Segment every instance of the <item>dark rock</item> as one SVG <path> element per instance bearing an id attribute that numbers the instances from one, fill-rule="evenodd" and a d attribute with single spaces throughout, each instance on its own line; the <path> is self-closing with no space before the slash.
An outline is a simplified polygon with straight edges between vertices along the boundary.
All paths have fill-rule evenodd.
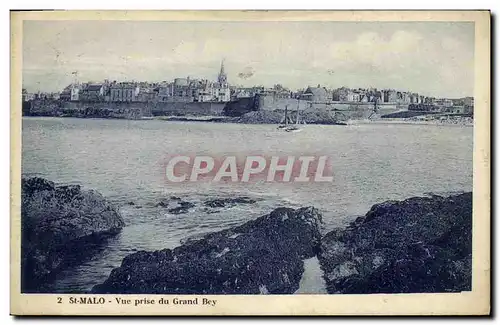
<path id="1" fill-rule="evenodd" d="M 319 257 L 329 293 L 363 294 L 372 293 L 457 292 L 471 290 L 472 224 L 472 193 L 446 197 L 437 196 L 412 198 L 402 201 L 390 201 L 374 205 L 363 220 L 359 218 L 345 230 L 336 229 L 323 237 Z"/>
<path id="2" fill-rule="evenodd" d="M 237 204 L 252 204 L 256 202 L 256 200 L 250 198 L 245 196 L 241 196 L 243 197 L 223 198 L 219 198 L 205 201 L 204 204 L 209 207 L 216 208 L 224 207 L 229 206 L 233 206 Z"/>
<path id="3" fill-rule="evenodd" d="M 203 233 L 199 233 L 185 237 L 180 240 L 180 244 L 183 245 L 190 244 L 204 238 L 208 234 L 211 232 L 205 232 Z"/>
<path id="4" fill-rule="evenodd" d="M 135 203 L 131 201 L 130 200 L 127 204 L 131 206 L 134 206 L 135 204 Z"/>
<path id="5" fill-rule="evenodd" d="M 57 186 L 54 183 L 41 178 L 36 177 L 22 180 L 21 225 L 21 279 L 22 292 L 35 292 L 58 271 L 67 266 L 80 263 L 85 254 L 94 251 L 85 245 L 97 246 L 110 236 L 116 234 L 124 225 L 122 218 L 114 206 L 104 199 L 100 193 L 92 190 L 82 190 L 79 185 Z"/>
<path id="6" fill-rule="evenodd" d="M 183 214 L 189 212 L 189 209 L 195 206 L 195 204 L 191 202 L 184 201 L 180 198 L 175 196 L 171 196 L 171 197 L 167 199 L 163 199 L 154 206 L 157 207 L 161 207 L 165 208 L 170 207 L 167 211 L 168 213 L 173 214 Z"/>
<path id="7" fill-rule="evenodd" d="M 175 214 L 183 214 L 188 212 L 190 208 L 191 208 L 195 206 L 195 204 L 190 202 L 184 201 L 179 201 L 178 200 L 177 205 L 179 205 L 174 208 L 167 209 L 168 213 Z"/>
<path id="8" fill-rule="evenodd" d="M 371 110 L 364 110 L 358 114 L 354 109 L 350 109 L 347 117 L 342 113 L 336 113 L 320 110 L 312 109 L 314 110 L 306 110 L 301 112 L 300 116 L 300 120 L 309 124 L 322 124 L 333 125 L 337 124 L 346 125 L 346 123 L 340 123 L 350 118 L 357 119 L 361 119 L 369 116 L 364 116 Z M 267 110 L 250 111 L 240 116 L 237 121 L 238 123 L 251 124 L 277 124 L 282 123 L 284 116 L 284 110 L 279 109 L 271 110 Z M 292 121 L 296 120 L 296 111 L 289 111 L 288 115 Z"/>
<path id="9" fill-rule="evenodd" d="M 165 199 L 162 200 L 154 206 L 157 207 L 168 207 L 169 203 L 169 200 Z"/>
<path id="10" fill-rule="evenodd" d="M 236 227 L 207 235 L 201 239 L 189 242 L 172 250 L 168 249 L 154 252 L 138 252 L 126 257 L 119 268 L 113 270 L 105 282 L 92 288 L 94 293 L 173 294 L 257 294 L 261 293 L 280 294 L 289 294 L 297 291 L 304 268 L 303 259 L 315 256 L 318 250 L 320 236 L 321 216 L 316 209 L 310 207 L 295 210 L 287 208 L 279 208 L 269 214 Z"/>
<path id="11" fill-rule="evenodd" d="M 231 101 L 226 104 L 223 110 L 223 115 L 228 116 L 235 117 L 239 117 L 249 112 L 254 111 L 258 109 L 258 105 L 257 101 L 255 97 L 247 97 L 243 98 L 239 98 L 236 100 Z"/>

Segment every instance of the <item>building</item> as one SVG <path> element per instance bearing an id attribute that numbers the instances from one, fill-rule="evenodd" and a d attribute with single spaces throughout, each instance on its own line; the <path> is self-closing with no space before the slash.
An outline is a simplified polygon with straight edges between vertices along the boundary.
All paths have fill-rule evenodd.
<path id="1" fill-rule="evenodd" d="M 217 89 L 215 99 L 215 101 L 222 102 L 226 102 L 230 101 L 231 94 L 228 82 L 227 74 L 226 74 L 224 66 L 224 61 L 222 61 L 221 64 L 220 71 L 218 76 L 217 83 L 214 85 Z"/>
<path id="2" fill-rule="evenodd" d="M 418 104 L 409 104 L 408 106 L 408 110 L 412 111 L 416 111 L 435 112 L 439 112 L 443 110 L 438 106 L 436 106 L 431 103 L 420 103 Z"/>
<path id="3" fill-rule="evenodd" d="M 348 93 L 348 101 L 351 102 L 359 102 L 361 97 L 361 94 L 357 91 L 352 91 Z"/>
<path id="4" fill-rule="evenodd" d="M 71 88 L 71 101 L 78 101 L 79 99 L 80 88 L 77 86 Z"/>
<path id="5" fill-rule="evenodd" d="M 23 87 L 22 92 L 22 101 L 29 101 L 34 99 L 35 98 L 35 94 L 31 93 L 30 93 L 25 89 Z"/>
<path id="6" fill-rule="evenodd" d="M 71 89 L 70 87 L 66 87 L 60 94 L 60 99 L 64 101 L 71 101 Z"/>
<path id="7" fill-rule="evenodd" d="M 385 103 L 397 103 L 398 101 L 398 93 L 394 90 L 384 90 L 383 92 L 384 96 L 383 101 Z"/>
<path id="8" fill-rule="evenodd" d="M 137 97 L 137 101 L 142 102 L 151 102 L 156 101 L 158 97 L 158 92 L 156 87 L 156 89 L 146 88 L 140 88 L 139 93 Z"/>
<path id="9" fill-rule="evenodd" d="M 231 91 L 231 98 L 236 99 L 240 98 L 251 97 L 255 96 L 256 92 L 251 89 L 253 88 L 236 88 Z"/>
<path id="10" fill-rule="evenodd" d="M 79 95 L 79 99 L 77 100 L 83 101 L 96 102 L 105 100 L 104 99 L 104 85 L 102 84 L 85 84 L 82 88 Z"/>
<path id="11" fill-rule="evenodd" d="M 191 92 L 189 88 L 190 84 L 190 79 L 189 77 L 187 78 L 175 78 L 173 83 L 172 96 L 174 100 L 179 101 L 185 100 L 189 101 L 193 101 Z"/>
<path id="12" fill-rule="evenodd" d="M 370 98 L 369 94 L 367 92 L 363 91 L 358 91 L 359 97 L 359 102 L 365 103 L 369 102 Z"/>
<path id="13" fill-rule="evenodd" d="M 383 92 L 376 89 L 372 89 L 369 96 L 370 98 L 369 102 L 374 102 L 379 103 L 383 101 Z"/>
<path id="14" fill-rule="evenodd" d="M 447 108 L 449 107 L 453 107 L 453 100 L 444 98 L 439 98 L 441 99 L 434 99 L 433 102 L 434 105 Z"/>
<path id="15" fill-rule="evenodd" d="M 59 95 L 59 99 L 65 101 L 79 101 L 80 99 L 80 91 L 82 86 L 78 84 L 73 83 L 64 88 L 64 89 Z"/>
<path id="16" fill-rule="evenodd" d="M 469 106 L 473 107 L 474 105 L 474 98 L 472 97 L 465 97 L 463 100 L 463 102 L 465 106 Z"/>
<path id="17" fill-rule="evenodd" d="M 411 94 L 407 92 L 398 92 L 398 104 L 410 104 L 411 102 Z"/>
<path id="18" fill-rule="evenodd" d="M 110 102 L 133 102 L 138 101 L 139 89 L 136 83 L 128 82 L 124 82 L 120 83 L 115 83 L 110 85 Z"/>
<path id="19" fill-rule="evenodd" d="M 28 93 L 26 89 L 24 88 L 22 88 L 22 101 L 25 102 L 29 100 L 28 97 Z"/>
<path id="20" fill-rule="evenodd" d="M 441 110 L 442 112 L 456 114 L 470 114 L 471 112 L 464 106 L 454 106 L 450 107 L 443 107 Z"/>
<path id="21" fill-rule="evenodd" d="M 418 94 L 414 93 L 413 93 L 411 94 L 410 95 L 410 103 L 412 104 L 416 104 L 420 103 L 420 96 Z"/>
<path id="22" fill-rule="evenodd" d="M 326 88 L 322 87 L 319 85 L 316 87 L 309 87 L 301 94 L 300 99 L 302 99 L 315 102 L 324 102 L 331 101 L 330 95 L 326 89 Z"/>
<path id="23" fill-rule="evenodd" d="M 335 101 L 344 102 L 348 100 L 350 89 L 349 89 L 345 87 L 341 87 L 332 91 L 332 100 Z"/>
<path id="24" fill-rule="evenodd" d="M 163 86 L 159 88 L 158 95 L 161 101 L 200 102 L 229 102 L 231 99 L 231 90 L 227 81 L 227 75 L 225 71 L 224 62 L 222 62 L 218 76 L 216 81 L 212 81 L 204 79 L 193 79 L 189 77 L 185 78 L 176 78 L 171 86 Z"/>
<path id="25" fill-rule="evenodd" d="M 173 83 L 161 83 L 157 88 L 158 95 L 157 96 L 157 100 L 161 102 L 166 102 L 171 98 L 173 97 Z"/>
<path id="26" fill-rule="evenodd" d="M 423 103 L 428 104 L 433 104 L 435 100 L 435 98 L 433 97 L 425 97 Z"/>

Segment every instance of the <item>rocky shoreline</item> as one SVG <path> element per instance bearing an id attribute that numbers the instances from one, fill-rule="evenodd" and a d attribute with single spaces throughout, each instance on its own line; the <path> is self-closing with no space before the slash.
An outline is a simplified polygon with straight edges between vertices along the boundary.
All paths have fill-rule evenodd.
<path id="1" fill-rule="evenodd" d="M 25 293 L 30 292 L 45 292 L 45 286 L 57 272 L 69 266 L 77 264 L 90 257 L 105 245 L 106 240 L 110 237 L 116 235 L 125 225 L 123 220 L 116 207 L 111 204 L 99 193 L 93 190 L 83 190 L 79 185 L 58 185 L 42 178 L 35 177 L 22 179 L 21 204 L 21 291 Z"/>
<path id="2" fill-rule="evenodd" d="M 323 293 L 340 294 L 443 292 L 471 291 L 472 261 L 472 192 L 447 196 L 435 195 L 411 198 L 401 201 L 389 201 L 374 205 L 363 217 L 359 217 L 347 226 L 324 233 L 322 214 L 315 207 L 305 207 L 297 209 L 279 208 L 266 215 L 229 229 L 211 233 L 182 242 L 179 247 L 151 252 L 141 251 L 126 256 L 119 267 L 113 270 L 106 281 L 93 287 L 92 293 L 177 294 L 292 294 L 300 291 L 305 274 L 311 274 L 324 284 Z M 45 285 L 63 268 L 81 263 L 100 249 L 105 249 L 107 239 L 117 234 L 125 225 L 117 209 L 96 191 L 82 189 L 76 185 L 64 186 L 37 177 L 22 179 L 22 196 L 21 215 L 22 233 L 21 262 L 22 292 L 51 292 Z M 206 207 L 215 208 L 255 203 L 251 197 L 215 198 L 202 202 Z M 181 198 L 172 196 L 156 204 L 173 214 L 188 213 L 191 205 Z M 305 270 L 316 264 L 318 270 Z"/>
<path id="3" fill-rule="evenodd" d="M 268 112 L 254 111 L 246 114 L 240 117 L 227 117 L 229 116 L 213 117 L 183 116 L 166 116 L 144 117 L 137 115 L 124 116 L 123 114 L 109 114 L 105 115 L 93 114 L 83 114 L 39 115 L 23 115 L 30 117 L 45 117 L 99 119 L 114 119 L 141 120 L 145 121 L 150 120 L 155 120 L 175 122 L 221 123 L 252 124 L 268 124 L 277 125 L 283 120 L 283 114 L 275 112 Z M 347 125 L 370 124 L 433 125 L 440 125 L 468 127 L 472 127 L 474 122 L 473 118 L 463 118 L 459 119 L 455 118 L 439 119 L 403 118 L 379 118 L 379 117 L 368 119 L 336 119 L 331 116 L 323 114 L 308 114 L 303 120 L 307 124 L 330 125 Z"/>
<path id="4" fill-rule="evenodd" d="M 296 291 L 304 268 L 302 260 L 316 255 L 319 245 L 321 216 L 315 208 L 304 208 L 296 210 L 285 208 L 279 208 L 267 215 L 234 228 L 209 234 L 199 240 L 189 242 L 172 250 L 168 249 L 152 252 L 141 251 L 126 257 L 119 268 L 113 270 L 105 282 L 93 288 L 92 293 L 178 294 L 258 294 L 277 293 L 290 294 Z"/>
<path id="5" fill-rule="evenodd" d="M 401 201 L 390 201 L 374 205 L 366 215 L 355 220 L 345 229 L 337 229 L 327 234 L 322 238 L 321 251 L 319 259 L 323 269 L 328 292 L 333 293 L 363 294 L 370 293 L 458 292 L 471 290 L 472 260 L 472 192 L 448 197 L 437 196 L 429 197 L 416 197 Z"/>
<path id="6" fill-rule="evenodd" d="M 344 229 L 336 229 L 322 236 L 322 217 L 318 210 L 312 207 L 296 209 L 279 208 L 266 215 L 236 227 L 206 235 L 201 239 L 190 241 L 172 250 L 168 249 L 152 252 L 141 251 L 126 257 L 119 268 L 114 269 L 107 280 L 93 288 L 92 293 L 208 294 L 290 294 L 297 291 L 304 271 L 304 260 L 317 256 L 329 294 L 440 292 L 455 292 L 471 290 L 472 236 L 472 193 L 466 193 L 447 197 L 437 196 L 412 198 L 402 201 L 390 201 L 375 205 L 365 216 L 357 219 Z"/>
<path id="7" fill-rule="evenodd" d="M 236 123 L 247 124 L 281 124 L 284 117 L 284 111 L 280 110 L 271 111 L 263 110 L 248 112 L 235 120 Z M 310 110 L 301 112 L 300 117 L 300 123 L 313 124 L 333 125 L 342 124 L 348 120 L 345 116 L 339 114 L 339 116 L 325 111 L 311 111 Z M 296 121 L 296 112 L 288 112 L 289 116 L 292 121 Z"/>
<path id="8" fill-rule="evenodd" d="M 413 117 L 411 118 L 386 118 L 379 120 L 374 121 L 371 123 L 388 124 L 402 124 L 425 125 L 444 125 L 448 126 L 469 127 L 473 127 L 474 121 L 472 117 L 448 117 L 441 119 L 433 117 L 434 118 L 421 118 Z"/>

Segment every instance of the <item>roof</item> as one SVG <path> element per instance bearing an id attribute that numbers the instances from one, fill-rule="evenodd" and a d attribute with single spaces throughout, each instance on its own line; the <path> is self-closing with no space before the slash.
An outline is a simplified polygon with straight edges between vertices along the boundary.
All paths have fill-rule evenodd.
<path id="1" fill-rule="evenodd" d="M 312 94 L 313 96 L 322 97 L 327 97 L 328 94 L 327 93 L 326 89 L 321 87 L 309 87 L 305 90 L 304 94 Z"/>
<path id="2" fill-rule="evenodd" d="M 188 86 L 188 80 L 185 78 L 177 78 L 175 79 L 174 80 L 174 85 L 177 86 Z"/>
<path id="3" fill-rule="evenodd" d="M 98 84 L 94 84 L 92 85 L 88 85 L 86 89 L 89 91 L 100 91 L 100 90 L 102 87 L 102 85 Z"/>
<path id="4" fill-rule="evenodd" d="M 136 84 L 132 83 L 117 83 L 119 84 L 115 84 L 110 87 L 110 88 L 114 89 L 119 88 L 131 88 L 135 89 L 137 86 Z"/>

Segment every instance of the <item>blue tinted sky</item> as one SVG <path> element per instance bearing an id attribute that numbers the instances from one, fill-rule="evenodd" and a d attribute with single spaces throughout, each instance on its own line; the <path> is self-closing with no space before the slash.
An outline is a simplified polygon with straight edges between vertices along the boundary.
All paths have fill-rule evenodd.
<path id="1" fill-rule="evenodd" d="M 155 81 L 170 80 L 176 77 L 186 77 L 215 79 L 222 59 L 224 58 L 230 84 L 271 86 L 279 82 L 294 89 L 319 84 L 329 87 L 365 87 L 392 88 L 415 91 L 427 95 L 447 97 L 472 96 L 474 81 L 474 24 L 467 22 L 361 22 L 198 22 L 112 21 L 25 21 L 23 44 L 23 86 L 32 91 L 59 91 L 73 79 L 71 72 L 77 70 L 80 81 L 99 80 L 142 80 Z M 243 73 L 247 78 L 239 77 Z"/>

